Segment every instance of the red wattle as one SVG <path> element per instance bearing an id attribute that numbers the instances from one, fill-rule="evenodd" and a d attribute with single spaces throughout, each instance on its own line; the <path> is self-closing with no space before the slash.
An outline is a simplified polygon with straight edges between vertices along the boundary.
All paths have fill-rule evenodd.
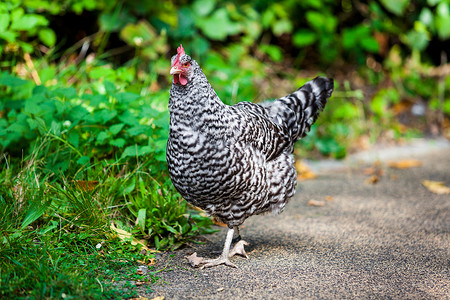
<path id="1" fill-rule="evenodd" d="M 174 74 L 173 81 L 175 84 L 179 84 L 178 83 L 184 86 L 185 85 L 187 84 L 187 78 L 185 77 L 181 74 Z"/>

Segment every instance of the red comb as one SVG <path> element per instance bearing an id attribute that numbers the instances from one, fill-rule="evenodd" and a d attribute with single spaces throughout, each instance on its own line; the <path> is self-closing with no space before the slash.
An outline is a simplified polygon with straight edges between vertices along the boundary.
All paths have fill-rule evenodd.
<path id="1" fill-rule="evenodd" d="M 178 62 L 179 64 L 179 60 L 180 56 L 185 54 L 185 52 L 181 44 L 180 45 L 177 49 L 177 55 L 175 60 L 172 66 L 177 64 Z"/>
<path id="2" fill-rule="evenodd" d="M 184 49 L 183 48 L 182 44 L 180 44 L 180 45 L 177 49 L 178 56 L 179 55 L 184 55 L 185 53 Z"/>

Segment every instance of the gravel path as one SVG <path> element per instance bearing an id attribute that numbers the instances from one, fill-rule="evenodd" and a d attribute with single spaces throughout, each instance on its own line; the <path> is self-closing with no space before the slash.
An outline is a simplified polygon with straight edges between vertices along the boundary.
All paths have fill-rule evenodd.
<path id="1" fill-rule="evenodd" d="M 363 173 L 366 167 L 352 162 L 351 167 L 333 168 L 329 170 L 321 169 L 317 179 L 300 182 L 296 196 L 280 216 L 258 216 L 248 219 L 241 230 L 242 238 L 251 244 L 246 248 L 249 259 L 234 257 L 231 261 L 237 265 L 238 269 L 222 266 L 201 270 L 192 268 L 183 257 L 195 251 L 202 257 L 216 257 L 211 251 L 221 251 L 227 229 L 206 237 L 209 241 L 205 244 L 162 255 L 158 260 L 157 268 L 162 268 L 168 264 L 169 271 L 160 273 L 162 280 L 152 287 L 154 293 L 144 295 L 150 298 L 162 296 L 166 299 L 266 299 L 356 299 L 450 299 L 450 195 L 440 195 L 431 193 L 420 183 L 425 179 L 445 182 L 450 187 L 450 147 L 435 147 L 417 155 L 403 153 L 390 159 L 410 158 L 414 157 L 422 161 L 424 166 L 400 170 L 387 167 L 386 162 L 382 162 L 377 183 L 369 183 L 371 176 Z M 325 202 L 323 207 L 307 205 L 310 199 Z"/>

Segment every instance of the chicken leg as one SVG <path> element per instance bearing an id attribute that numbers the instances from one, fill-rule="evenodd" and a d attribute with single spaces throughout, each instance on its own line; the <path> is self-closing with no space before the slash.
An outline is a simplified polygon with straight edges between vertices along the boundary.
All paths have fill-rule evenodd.
<path id="1" fill-rule="evenodd" d="M 236 268 L 236 265 L 230 262 L 230 257 L 231 257 L 237 254 L 247 257 L 247 254 L 245 253 L 244 246 L 249 244 L 245 241 L 241 240 L 238 242 L 236 244 L 230 252 L 231 241 L 232 242 L 235 229 L 239 232 L 239 228 L 235 227 L 235 228 L 228 228 L 227 236 L 225 240 L 225 244 L 223 248 L 222 253 L 218 258 L 214 259 L 205 259 L 197 257 L 197 253 L 192 254 L 190 257 L 186 257 L 190 263 L 194 266 L 198 266 L 203 264 L 200 269 L 208 268 L 224 264 L 230 267 Z"/>

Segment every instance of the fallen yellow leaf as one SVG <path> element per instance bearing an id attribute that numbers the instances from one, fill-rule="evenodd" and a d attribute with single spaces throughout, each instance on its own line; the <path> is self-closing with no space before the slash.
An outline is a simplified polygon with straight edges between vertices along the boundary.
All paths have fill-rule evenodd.
<path id="1" fill-rule="evenodd" d="M 399 169 L 403 169 L 422 166 L 422 161 L 414 159 L 404 159 L 406 160 L 402 160 L 394 162 L 389 162 L 388 165 L 389 167 Z"/>
<path id="2" fill-rule="evenodd" d="M 369 179 L 368 177 L 365 182 L 368 184 L 375 184 L 379 182 L 380 181 L 380 177 L 376 175 L 372 175 Z"/>
<path id="3" fill-rule="evenodd" d="M 142 246 L 141 248 L 153 253 L 158 251 L 148 248 L 145 243 L 145 240 L 137 240 L 136 238 L 132 237 L 132 234 L 131 233 L 119 228 L 117 228 L 113 222 L 111 222 L 110 229 L 115 232 L 116 232 L 117 236 L 123 241 L 130 241 L 132 245 L 136 245 L 139 244 Z"/>
<path id="4" fill-rule="evenodd" d="M 310 199 L 307 204 L 310 206 L 321 207 L 325 206 L 326 205 L 325 201 L 319 200 Z"/>
<path id="5" fill-rule="evenodd" d="M 444 185 L 444 182 L 433 181 L 427 180 L 423 180 L 422 183 L 428 190 L 434 193 L 439 194 L 450 194 L 450 188 Z"/>

